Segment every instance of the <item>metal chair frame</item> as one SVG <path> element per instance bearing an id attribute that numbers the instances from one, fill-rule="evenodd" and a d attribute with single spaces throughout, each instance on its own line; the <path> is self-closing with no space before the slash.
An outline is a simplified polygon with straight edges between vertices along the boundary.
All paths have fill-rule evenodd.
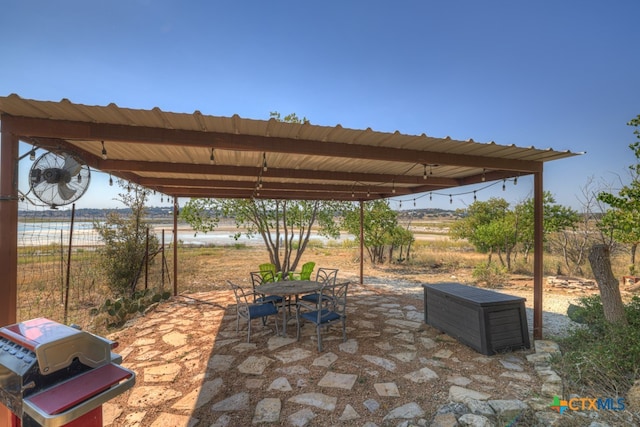
<path id="1" fill-rule="evenodd" d="M 227 282 L 232 289 L 234 293 L 236 301 L 236 334 L 239 334 L 240 318 L 247 319 L 248 327 L 247 342 L 250 342 L 251 330 L 251 320 L 261 318 L 264 320 L 263 324 L 266 324 L 266 319 L 268 316 L 275 315 L 276 334 L 279 334 L 277 317 L 278 313 L 278 308 L 276 304 L 269 301 L 252 304 L 248 302 L 248 299 L 244 289 L 230 281 L 228 279 Z"/>
<path id="2" fill-rule="evenodd" d="M 300 300 L 296 306 L 297 339 L 300 339 L 301 320 L 303 319 L 314 324 L 316 328 L 318 347 L 318 351 L 322 353 L 322 336 L 321 329 L 324 327 L 328 328 L 331 325 L 338 322 L 342 323 L 343 342 L 346 341 L 346 315 L 347 294 L 349 282 L 336 284 L 327 284 L 322 287 L 319 292 L 319 298 L 317 302 L 313 304 Z M 310 310 L 302 312 L 300 308 Z M 324 299 L 325 296 L 329 298 Z"/>

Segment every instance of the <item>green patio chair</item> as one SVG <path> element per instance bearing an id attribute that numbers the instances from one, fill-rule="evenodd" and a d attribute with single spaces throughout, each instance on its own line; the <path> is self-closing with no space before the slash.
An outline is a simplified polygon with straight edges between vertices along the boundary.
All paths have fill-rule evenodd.
<path id="1" fill-rule="evenodd" d="M 315 267 L 316 263 L 314 262 L 308 262 L 303 264 L 300 273 L 292 272 L 289 273 L 289 280 L 311 280 L 311 276 Z"/>
<path id="2" fill-rule="evenodd" d="M 276 271 L 276 266 L 272 263 L 264 263 L 259 265 L 259 269 L 262 275 L 264 281 L 277 281 L 282 280 L 282 273 Z M 270 273 L 270 278 L 269 276 Z"/>

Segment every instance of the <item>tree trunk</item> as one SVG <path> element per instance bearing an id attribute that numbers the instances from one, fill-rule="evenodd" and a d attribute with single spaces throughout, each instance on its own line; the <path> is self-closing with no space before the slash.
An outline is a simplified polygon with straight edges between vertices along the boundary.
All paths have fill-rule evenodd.
<path id="1" fill-rule="evenodd" d="M 609 248 L 605 245 L 601 244 L 597 244 L 592 246 L 588 259 L 589 259 L 594 276 L 598 284 L 604 311 L 605 318 L 608 322 L 613 323 L 626 325 L 627 323 L 623 304 L 619 288 L 619 283 L 613 274 L 610 263 Z"/>

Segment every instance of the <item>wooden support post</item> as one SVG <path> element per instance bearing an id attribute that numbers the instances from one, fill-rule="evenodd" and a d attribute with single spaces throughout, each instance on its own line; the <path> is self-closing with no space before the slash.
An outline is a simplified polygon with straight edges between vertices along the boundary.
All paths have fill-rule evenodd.
<path id="1" fill-rule="evenodd" d="M 174 296 L 177 296 L 178 292 L 178 212 L 179 209 L 178 204 L 178 198 L 174 196 L 174 200 L 173 207 L 174 207 L 173 214 L 173 239 L 174 243 L 173 248 L 173 259 L 174 291 Z"/>
<path id="2" fill-rule="evenodd" d="M 18 159 L 19 141 L 17 137 L 10 132 L 7 124 L 8 120 L 4 120 L 0 135 L 0 256 L 3 266 L 0 276 L 0 327 L 16 323 L 17 319 L 17 242 L 18 200 Z M 10 426 L 12 415 L 8 408 L 0 403 L 0 426 Z"/>
<path id="3" fill-rule="evenodd" d="M 534 278 L 534 302 L 533 325 L 533 334 L 534 340 L 539 340 L 543 338 L 543 275 L 544 271 L 543 266 L 543 240 L 544 236 L 543 229 L 543 220 L 544 216 L 543 207 L 543 176 L 542 171 L 534 173 L 534 266 L 533 270 Z"/>

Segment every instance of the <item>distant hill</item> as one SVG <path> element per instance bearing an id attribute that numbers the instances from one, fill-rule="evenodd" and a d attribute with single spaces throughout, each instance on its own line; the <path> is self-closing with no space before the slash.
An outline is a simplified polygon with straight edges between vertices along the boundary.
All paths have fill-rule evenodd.
<path id="1" fill-rule="evenodd" d="M 424 209 L 411 209 L 398 211 L 400 219 L 416 218 L 414 219 L 442 217 L 454 217 L 459 215 L 455 211 L 431 208 Z M 45 210 L 20 210 L 17 216 L 21 219 L 53 219 L 68 220 L 72 214 L 70 209 L 61 210 L 51 209 Z M 130 208 L 108 209 L 96 209 L 84 208 L 75 210 L 75 216 L 76 220 L 92 220 L 106 217 L 107 213 L 112 212 L 116 212 L 124 216 L 130 213 Z M 172 207 L 152 207 L 147 209 L 147 218 L 152 219 L 162 219 L 173 218 L 173 211 Z"/>
<path id="2" fill-rule="evenodd" d="M 71 216 L 71 209 L 62 210 L 49 209 L 47 210 L 41 210 L 33 211 L 19 210 L 18 215 L 19 219 L 53 219 L 68 220 Z M 75 210 L 75 216 L 76 220 L 90 220 L 104 218 L 110 212 L 115 212 L 125 216 L 130 214 L 130 208 L 108 209 L 96 209 L 84 208 Z M 173 218 L 173 209 L 170 207 L 152 207 L 147 209 L 147 217 L 153 219 Z"/>

